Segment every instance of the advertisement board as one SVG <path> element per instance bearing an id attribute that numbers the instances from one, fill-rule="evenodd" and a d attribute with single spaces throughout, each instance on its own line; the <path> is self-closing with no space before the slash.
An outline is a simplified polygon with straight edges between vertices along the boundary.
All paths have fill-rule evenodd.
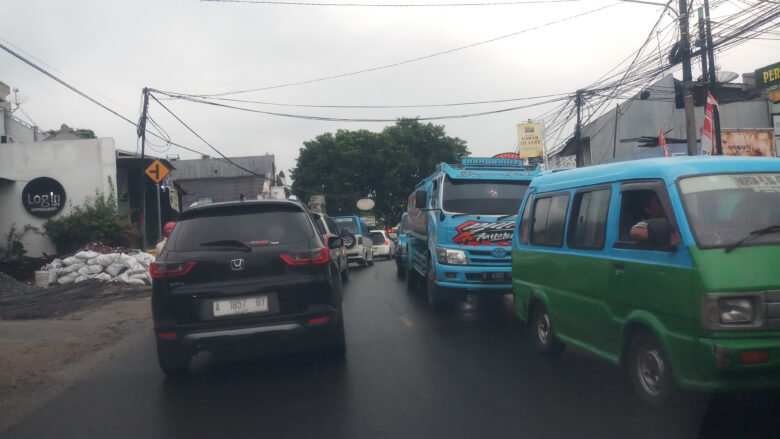
<path id="1" fill-rule="evenodd" d="M 773 131 L 770 127 L 766 129 L 734 130 L 721 130 L 722 149 L 723 155 L 738 156 L 759 156 L 774 157 L 776 154 L 773 136 Z"/>
<path id="2" fill-rule="evenodd" d="M 523 159 L 531 157 L 543 157 L 544 153 L 542 126 L 541 122 L 528 122 L 530 123 L 519 124 L 517 125 L 518 137 L 518 155 Z"/>

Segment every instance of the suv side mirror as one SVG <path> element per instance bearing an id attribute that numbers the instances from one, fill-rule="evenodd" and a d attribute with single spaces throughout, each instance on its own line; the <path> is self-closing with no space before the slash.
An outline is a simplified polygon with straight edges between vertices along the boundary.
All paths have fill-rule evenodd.
<path id="1" fill-rule="evenodd" d="M 328 238 L 328 247 L 331 249 L 336 249 L 341 247 L 345 244 L 344 243 L 342 238 L 337 236 L 332 236 Z"/>
<path id="2" fill-rule="evenodd" d="M 668 247 L 671 242 L 671 226 L 669 222 L 666 218 L 652 218 L 647 220 L 647 228 L 649 241 L 653 247 Z"/>
<path id="3" fill-rule="evenodd" d="M 415 192 L 415 207 L 419 209 L 425 209 L 427 204 L 427 192 L 424 190 L 419 190 Z"/>

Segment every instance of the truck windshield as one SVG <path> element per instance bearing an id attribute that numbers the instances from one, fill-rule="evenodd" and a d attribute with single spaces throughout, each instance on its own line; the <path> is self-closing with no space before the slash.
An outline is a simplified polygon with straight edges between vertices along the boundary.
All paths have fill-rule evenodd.
<path id="1" fill-rule="evenodd" d="M 333 219 L 340 233 L 344 230 L 348 231 L 354 235 L 358 234 L 358 229 L 356 220 L 353 218 L 346 217 L 348 218 L 333 218 Z"/>
<path id="2" fill-rule="evenodd" d="M 780 244 L 780 233 L 765 233 L 759 234 L 754 232 L 780 223 L 780 173 L 762 173 L 758 174 L 732 174 L 712 175 L 680 179 L 679 186 L 688 219 L 699 248 L 714 248 L 731 246 L 747 237 L 752 237 L 742 245 Z"/>
<path id="3" fill-rule="evenodd" d="M 529 185 L 529 181 L 502 181 L 480 180 L 455 180 L 445 177 L 443 188 L 442 208 L 447 212 L 480 215 L 512 215 L 517 214 L 524 195 Z"/>

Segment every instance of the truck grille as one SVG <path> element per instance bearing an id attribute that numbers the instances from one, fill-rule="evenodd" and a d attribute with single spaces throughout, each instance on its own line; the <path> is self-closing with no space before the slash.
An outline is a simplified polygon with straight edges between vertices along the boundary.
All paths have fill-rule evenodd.
<path id="1" fill-rule="evenodd" d="M 466 250 L 469 265 L 496 266 L 507 266 L 511 265 L 511 252 L 507 249 L 504 257 L 499 258 L 494 256 L 490 250 Z"/>

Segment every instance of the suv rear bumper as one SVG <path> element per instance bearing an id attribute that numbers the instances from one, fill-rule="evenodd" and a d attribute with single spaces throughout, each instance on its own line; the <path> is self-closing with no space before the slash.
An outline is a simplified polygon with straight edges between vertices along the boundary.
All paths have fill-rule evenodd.
<path id="1" fill-rule="evenodd" d="M 231 327 L 209 328 L 175 328 L 165 329 L 168 337 L 160 338 L 161 329 L 156 329 L 158 343 L 174 345 L 193 354 L 204 351 L 243 350 L 250 348 L 259 348 L 261 352 L 290 352 L 330 346 L 338 343 L 343 322 L 342 310 L 329 307 L 328 311 L 295 316 L 290 319 L 259 324 Z M 328 318 L 325 322 L 313 320 Z M 176 334 L 172 338 L 169 334 Z"/>

